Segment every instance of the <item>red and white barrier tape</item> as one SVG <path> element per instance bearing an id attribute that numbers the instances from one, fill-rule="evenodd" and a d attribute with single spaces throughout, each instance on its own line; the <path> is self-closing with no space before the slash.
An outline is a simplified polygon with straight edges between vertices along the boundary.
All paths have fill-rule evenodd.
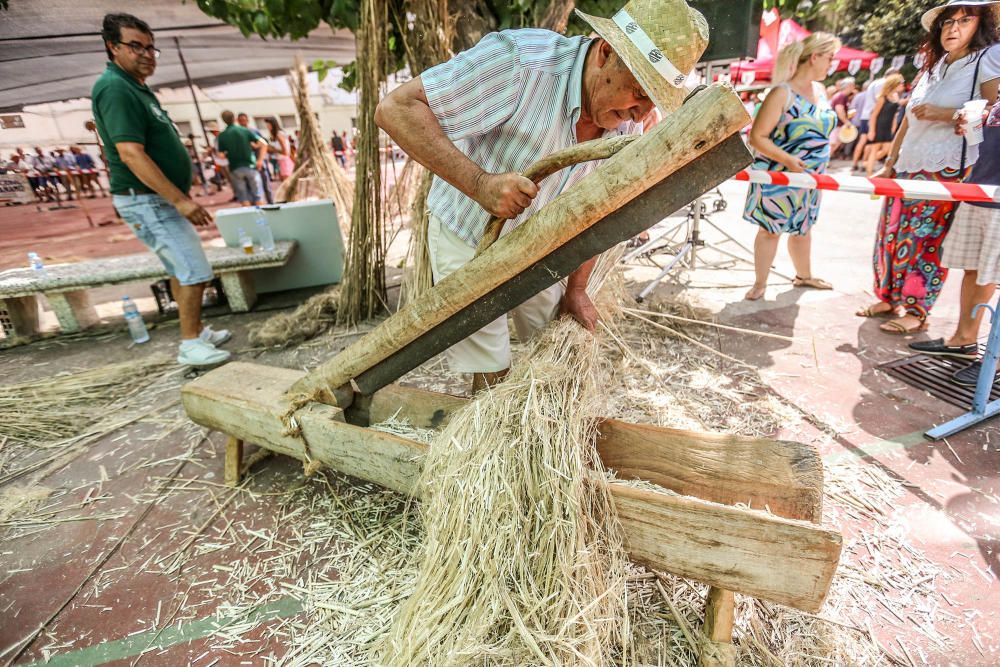
<path id="1" fill-rule="evenodd" d="M 1000 203 L 1000 186 L 965 183 L 950 183 L 931 181 L 863 177 L 753 170 L 744 170 L 735 175 L 735 180 L 763 184 L 782 185 L 796 188 L 828 190 L 913 199 L 977 202 L 991 202 Z"/>

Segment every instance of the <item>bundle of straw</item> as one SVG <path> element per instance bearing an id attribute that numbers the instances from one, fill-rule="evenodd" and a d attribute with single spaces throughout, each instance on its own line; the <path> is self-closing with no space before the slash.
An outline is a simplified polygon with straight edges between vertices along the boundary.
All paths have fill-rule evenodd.
<path id="1" fill-rule="evenodd" d="M 333 200 L 341 220 L 350 220 L 353 207 L 353 186 L 346 172 L 333 157 L 324 140 L 324 134 L 317 115 L 313 111 L 309 94 L 308 70 L 300 58 L 296 58 L 296 67 L 289 72 L 288 79 L 297 108 L 300 124 L 300 132 L 296 170 L 280 186 L 276 194 L 277 201 L 294 201 L 314 195 Z M 311 188 L 305 187 L 306 182 L 310 184 Z"/>
<path id="2" fill-rule="evenodd" d="M 386 0 L 362 0 L 359 7 L 361 15 L 356 37 L 356 70 L 360 91 L 358 110 L 358 145 L 355 184 L 355 206 L 352 213 L 348 253 L 337 316 L 339 323 L 352 325 L 369 318 L 387 307 L 385 280 L 385 245 L 383 208 L 380 199 L 381 182 L 379 129 L 375 123 L 374 116 L 386 70 L 388 13 Z"/>
<path id="3" fill-rule="evenodd" d="M 389 219 L 405 217 L 409 215 L 414 204 L 414 199 L 420 188 L 423 177 L 427 170 L 421 165 L 411 158 L 407 158 L 401 171 L 389 191 L 385 199 L 386 207 L 386 217 Z M 387 160 L 388 165 L 393 165 L 392 160 Z"/>
<path id="4" fill-rule="evenodd" d="M 46 378 L 12 385 L 0 386 L 0 442 L 7 438 L 41 447 L 76 434 L 106 416 L 115 403 L 125 400 L 154 380 L 165 370 L 176 366 L 163 357 L 151 357 L 147 359 L 118 363 L 70 374 L 61 374 Z"/>
<path id="5" fill-rule="evenodd" d="M 258 326 L 251 328 L 249 339 L 253 345 L 267 347 L 282 347 L 303 342 L 321 334 L 335 324 L 340 289 L 338 285 L 314 295 L 290 313 L 278 313 Z"/>
<path id="6" fill-rule="evenodd" d="M 598 379 L 600 352 L 598 339 L 570 319 L 557 320 L 533 343 L 525 363 L 515 365 L 505 382 L 483 393 L 459 413 L 432 444 L 422 475 L 424 495 L 421 512 L 426 534 L 414 592 L 403 605 L 382 649 L 381 665 L 556 664 L 606 665 L 620 660 L 628 649 L 630 633 L 626 597 L 628 562 L 621 540 L 621 531 L 606 484 L 593 482 L 602 474 L 594 444 L 596 420 L 602 400 Z"/>
<path id="7" fill-rule="evenodd" d="M 427 238 L 429 215 L 427 200 L 434 174 L 425 170 L 414 198 L 410 219 L 410 237 L 407 251 L 406 266 L 400 289 L 400 304 L 408 303 L 415 300 L 434 285 Z"/>

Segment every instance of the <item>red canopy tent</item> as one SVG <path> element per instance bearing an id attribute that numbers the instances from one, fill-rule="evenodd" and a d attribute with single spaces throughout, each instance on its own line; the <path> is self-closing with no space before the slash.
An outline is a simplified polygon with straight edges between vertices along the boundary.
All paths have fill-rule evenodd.
<path id="1" fill-rule="evenodd" d="M 791 19 L 780 20 L 776 10 L 768 10 L 762 15 L 757 54 L 756 59 L 736 61 L 730 65 L 730 73 L 735 84 L 741 82 L 745 73 L 753 73 L 755 82 L 770 80 L 777 53 L 782 47 L 792 42 L 802 39 L 812 33 Z M 843 46 L 836 54 L 835 63 L 835 71 L 848 71 L 854 61 L 859 69 L 868 69 L 879 54 Z"/>

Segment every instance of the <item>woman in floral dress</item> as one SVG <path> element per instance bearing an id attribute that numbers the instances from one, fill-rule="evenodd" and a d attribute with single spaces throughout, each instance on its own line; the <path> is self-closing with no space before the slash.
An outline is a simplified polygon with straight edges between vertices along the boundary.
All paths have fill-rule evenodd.
<path id="1" fill-rule="evenodd" d="M 826 98 L 821 82 L 826 77 L 833 58 L 841 45 L 837 37 L 824 33 L 813 33 L 805 39 L 785 46 L 778 55 L 772 79 L 776 85 L 771 89 L 759 111 L 750 132 L 750 144 L 756 151 L 757 157 L 752 168 L 756 170 L 823 173 L 830 158 L 830 136 L 838 119 Z M 754 301 L 763 297 L 781 234 L 788 233 L 788 249 L 796 271 L 795 286 L 831 290 L 830 284 L 812 275 L 810 255 L 811 238 L 809 233 L 818 216 L 821 195 L 819 191 L 794 188 L 788 186 L 751 184 L 743 218 L 760 227 L 755 242 L 755 282 L 744 298 Z"/>
<path id="2" fill-rule="evenodd" d="M 922 22 L 928 34 L 921 51 L 925 60 L 905 116 L 894 141 L 883 170 L 875 175 L 938 182 L 960 182 L 978 159 L 978 146 L 966 143 L 954 132 L 954 118 L 965 102 L 982 97 L 986 82 L 1000 76 L 992 62 L 982 59 L 983 52 L 997 39 L 997 19 L 1000 3 L 968 5 L 953 1 L 924 13 Z M 938 200 L 889 198 L 884 205 L 879 222 L 873 259 L 875 292 L 878 302 L 859 311 L 859 317 L 897 316 L 879 326 L 882 331 L 894 334 L 909 334 L 927 329 L 927 318 L 939 295 L 947 276 L 947 269 L 940 266 L 941 244 L 951 225 L 955 209 L 955 202 Z"/>

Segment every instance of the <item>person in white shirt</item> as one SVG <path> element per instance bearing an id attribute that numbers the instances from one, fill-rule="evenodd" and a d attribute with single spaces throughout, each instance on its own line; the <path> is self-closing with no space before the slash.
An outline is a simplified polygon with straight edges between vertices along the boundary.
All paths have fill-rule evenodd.
<path id="1" fill-rule="evenodd" d="M 989 47 L 995 42 L 1000 14 L 1000 1 L 971 3 L 967 0 L 952 0 L 925 13 L 921 21 L 928 34 L 921 51 L 925 57 L 924 67 L 883 169 L 875 175 L 940 182 L 960 182 L 978 159 L 978 146 L 967 142 L 954 132 L 954 118 L 966 102 L 975 99 L 994 99 L 1000 79 L 1000 58 Z M 941 243 L 952 224 L 955 202 L 920 199 L 887 198 L 879 221 L 873 262 L 875 274 L 874 291 L 879 301 L 857 312 L 860 317 L 899 316 L 882 324 L 880 330 L 894 334 L 907 334 L 926 330 L 929 312 L 935 303 L 947 277 L 947 269 L 941 266 Z"/>

